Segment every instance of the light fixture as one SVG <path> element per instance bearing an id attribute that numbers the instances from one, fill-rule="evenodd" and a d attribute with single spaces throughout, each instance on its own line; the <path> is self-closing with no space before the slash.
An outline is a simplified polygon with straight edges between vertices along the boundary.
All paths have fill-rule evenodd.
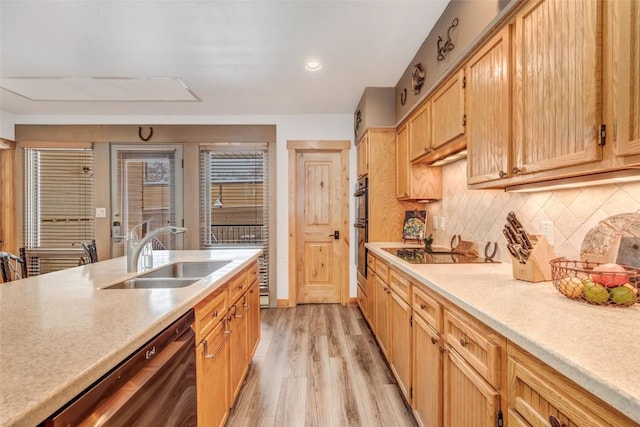
<path id="1" fill-rule="evenodd" d="M 505 191 L 511 193 L 526 193 L 567 189 L 591 186 L 635 182 L 640 181 L 640 168 L 631 168 L 606 172 L 589 174 L 581 176 L 551 180 L 543 182 L 506 186 Z"/>
<path id="2" fill-rule="evenodd" d="M 308 71 L 312 71 L 312 72 L 320 70 L 322 66 L 320 62 L 316 60 L 310 60 L 305 63 L 304 68 Z"/>
<path id="3" fill-rule="evenodd" d="M 443 166 L 454 162 L 463 158 L 467 157 L 467 149 L 460 151 L 449 155 L 432 163 L 430 163 L 430 166 Z"/>

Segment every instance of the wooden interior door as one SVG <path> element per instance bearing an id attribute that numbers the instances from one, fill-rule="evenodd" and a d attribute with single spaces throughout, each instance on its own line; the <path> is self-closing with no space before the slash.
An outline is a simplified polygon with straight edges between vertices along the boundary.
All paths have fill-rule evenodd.
<path id="1" fill-rule="evenodd" d="M 343 196 L 340 186 L 341 168 L 341 154 L 337 152 L 299 152 L 296 156 L 296 219 L 298 242 L 295 260 L 297 265 L 297 303 L 341 303 L 342 279 L 341 270 L 342 248 L 339 239 L 345 237 L 338 234 L 341 227 Z"/>
<path id="2" fill-rule="evenodd" d="M 10 252 L 17 254 L 17 248 L 15 236 L 15 201 L 14 186 L 15 172 L 14 168 L 15 158 L 15 142 L 0 139 L 0 251 Z"/>

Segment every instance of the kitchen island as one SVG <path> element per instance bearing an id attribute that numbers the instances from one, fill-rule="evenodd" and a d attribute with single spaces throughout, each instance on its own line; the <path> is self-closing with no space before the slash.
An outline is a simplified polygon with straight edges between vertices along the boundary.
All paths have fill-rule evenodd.
<path id="1" fill-rule="evenodd" d="M 210 275 L 187 287 L 168 289 L 102 289 L 140 273 L 126 273 L 126 258 L 122 257 L 0 285 L 0 426 L 27 426 L 36 425 L 76 396 L 237 273 L 256 261 L 261 252 L 258 248 L 188 251 L 155 251 L 153 258 L 154 267 L 181 261 L 225 260 L 230 262 Z"/>
<path id="2" fill-rule="evenodd" d="M 376 257 L 410 277 L 417 283 L 463 310 L 521 348 L 636 422 L 640 424 L 640 366 L 637 362 L 640 346 L 638 327 L 640 323 L 640 305 L 623 308 L 596 306 L 571 300 L 558 292 L 551 282 L 531 283 L 513 279 L 511 265 L 507 263 L 445 264 L 410 264 L 383 248 L 403 246 L 397 243 L 368 243 L 367 248 Z"/>

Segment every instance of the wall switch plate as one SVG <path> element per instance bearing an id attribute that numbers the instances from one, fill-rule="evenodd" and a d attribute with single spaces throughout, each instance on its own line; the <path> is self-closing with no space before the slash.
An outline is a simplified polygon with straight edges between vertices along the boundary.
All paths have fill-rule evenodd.
<path id="1" fill-rule="evenodd" d="M 443 231 L 445 231 L 446 228 L 445 227 L 446 222 L 445 221 L 445 217 L 443 216 L 439 219 L 441 220 L 440 223 L 440 229 Z"/>
<path id="2" fill-rule="evenodd" d="M 95 217 L 98 218 L 105 218 L 106 216 L 106 208 L 96 208 Z"/>
<path id="3" fill-rule="evenodd" d="M 553 222 L 551 221 L 541 221 L 540 226 L 540 234 L 544 236 L 547 240 L 550 245 L 554 245 L 554 233 Z"/>
<path id="4" fill-rule="evenodd" d="M 439 226 L 438 228 L 439 222 L 438 224 L 439 219 L 438 216 L 433 216 L 433 230 L 438 230 Z"/>

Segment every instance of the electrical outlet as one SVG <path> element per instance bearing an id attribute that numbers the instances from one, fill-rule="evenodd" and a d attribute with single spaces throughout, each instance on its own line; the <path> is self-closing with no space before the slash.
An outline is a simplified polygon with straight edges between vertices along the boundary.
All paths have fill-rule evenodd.
<path id="1" fill-rule="evenodd" d="M 438 230 L 439 226 L 438 228 L 439 222 L 438 224 L 439 219 L 438 216 L 434 216 L 433 219 L 433 231 Z"/>
<path id="2" fill-rule="evenodd" d="M 106 208 L 96 208 L 96 212 L 95 214 L 96 218 L 105 218 L 106 216 Z"/>
<path id="3" fill-rule="evenodd" d="M 541 221 L 540 226 L 540 234 L 544 236 L 547 240 L 550 245 L 554 245 L 554 233 L 553 222 L 551 221 Z"/>
<path id="4" fill-rule="evenodd" d="M 444 231 L 446 230 L 445 225 L 446 224 L 445 221 L 445 217 L 443 216 L 439 219 L 441 219 L 440 224 L 440 228 L 443 232 Z"/>

